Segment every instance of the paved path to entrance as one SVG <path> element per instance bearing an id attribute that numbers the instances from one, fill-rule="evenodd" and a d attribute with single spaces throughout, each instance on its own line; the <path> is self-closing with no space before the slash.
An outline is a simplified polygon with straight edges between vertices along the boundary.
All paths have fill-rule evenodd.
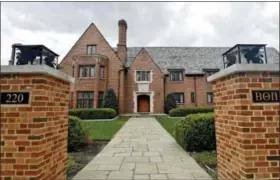
<path id="1" fill-rule="evenodd" d="M 173 180 L 177 179 L 186 180 L 209 180 L 212 178 L 195 162 L 196 161 L 187 154 L 176 142 L 163 127 L 159 124 L 155 118 L 130 118 L 128 122 L 124 125 L 116 135 L 99 154 L 74 177 L 73 180 L 80 180 L 85 179 L 89 180 L 98 179 L 109 179 L 113 180 L 117 179 L 126 180 L 124 179 L 135 180 L 144 180 L 148 179 L 155 180 L 153 179 L 162 180 L 166 179 Z"/>

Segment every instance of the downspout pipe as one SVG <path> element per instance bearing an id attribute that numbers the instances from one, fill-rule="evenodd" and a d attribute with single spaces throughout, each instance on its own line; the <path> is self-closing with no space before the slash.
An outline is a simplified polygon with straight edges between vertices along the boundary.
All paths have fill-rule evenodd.
<path id="1" fill-rule="evenodd" d="M 118 101 L 121 102 L 119 101 L 120 97 L 120 79 L 121 81 L 120 77 L 121 71 L 127 70 L 126 69 L 123 65 L 122 70 L 121 68 L 118 72 L 118 80 L 119 78 L 118 83 Z"/>

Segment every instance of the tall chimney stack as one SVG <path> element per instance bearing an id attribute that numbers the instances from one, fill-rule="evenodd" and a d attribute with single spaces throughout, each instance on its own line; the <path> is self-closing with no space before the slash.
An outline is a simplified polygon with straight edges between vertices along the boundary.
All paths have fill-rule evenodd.
<path id="1" fill-rule="evenodd" d="M 127 24 L 125 20 L 124 19 L 120 19 L 122 20 L 119 20 L 118 24 L 119 30 L 119 39 L 117 47 L 117 52 L 119 56 L 124 63 L 126 63 L 127 49 L 126 43 L 127 35 Z"/>

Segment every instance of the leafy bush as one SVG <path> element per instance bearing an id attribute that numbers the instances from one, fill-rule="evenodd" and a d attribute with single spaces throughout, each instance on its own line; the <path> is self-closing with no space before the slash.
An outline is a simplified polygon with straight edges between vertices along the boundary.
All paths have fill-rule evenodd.
<path id="1" fill-rule="evenodd" d="M 81 122 L 80 118 L 73 116 L 69 116 L 68 131 L 68 151 L 73 151 L 77 149 L 80 146 L 86 143 L 86 142 L 88 135 L 87 131 L 83 128 Z"/>
<path id="2" fill-rule="evenodd" d="M 118 115 L 119 106 L 118 108 L 118 100 L 116 95 L 113 89 L 109 88 L 111 89 L 108 89 L 107 93 L 105 94 L 103 103 L 102 107 L 105 108 L 110 108 L 115 110 Z"/>
<path id="3" fill-rule="evenodd" d="M 114 118 L 116 115 L 116 111 L 114 109 L 106 108 L 98 108 L 94 109 L 90 108 L 86 108 L 84 109 L 72 109 L 69 111 L 69 115 L 79 117 L 81 119 L 107 119 Z"/>
<path id="4" fill-rule="evenodd" d="M 169 93 L 166 97 L 164 104 L 164 111 L 167 115 L 168 114 L 170 110 L 177 107 L 176 101 L 174 95 L 171 93 Z"/>
<path id="5" fill-rule="evenodd" d="M 175 126 L 175 138 L 178 143 L 186 150 L 191 152 L 194 151 L 200 152 L 203 151 L 215 150 L 216 148 L 215 126 L 214 125 L 214 113 L 203 113 L 199 114 L 192 114 L 187 116 L 183 119 L 177 122 Z"/>
<path id="6" fill-rule="evenodd" d="M 169 116 L 174 117 L 184 117 L 190 114 L 204 113 L 213 112 L 214 112 L 214 108 L 212 107 L 190 107 L 186 108 L 176 108 L 169 111 Z"/>

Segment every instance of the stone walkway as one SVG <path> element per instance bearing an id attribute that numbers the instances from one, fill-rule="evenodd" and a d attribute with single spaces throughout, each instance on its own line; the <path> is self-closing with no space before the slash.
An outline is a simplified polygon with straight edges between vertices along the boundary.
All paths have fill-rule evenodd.
<path id="1" fill-rule="evenodd" d="M 155 118 L 130 118 L 128 122 L 124 125 L 116 135 L 98 155 L 75 176 L 72 180 L 80 180 L 84 179 L 89 180 L 98 179 L 119 179 L 123 180 L 127 179 L 132 180 L 144 180 L 148 179 L 155 180 L 162 180 L 166 179 L 173 180 L 209 180 L 212 178 L 195 162 L 196 161 L 187 154 L 176 142 L 163 127 L 159 124 Z"/>

